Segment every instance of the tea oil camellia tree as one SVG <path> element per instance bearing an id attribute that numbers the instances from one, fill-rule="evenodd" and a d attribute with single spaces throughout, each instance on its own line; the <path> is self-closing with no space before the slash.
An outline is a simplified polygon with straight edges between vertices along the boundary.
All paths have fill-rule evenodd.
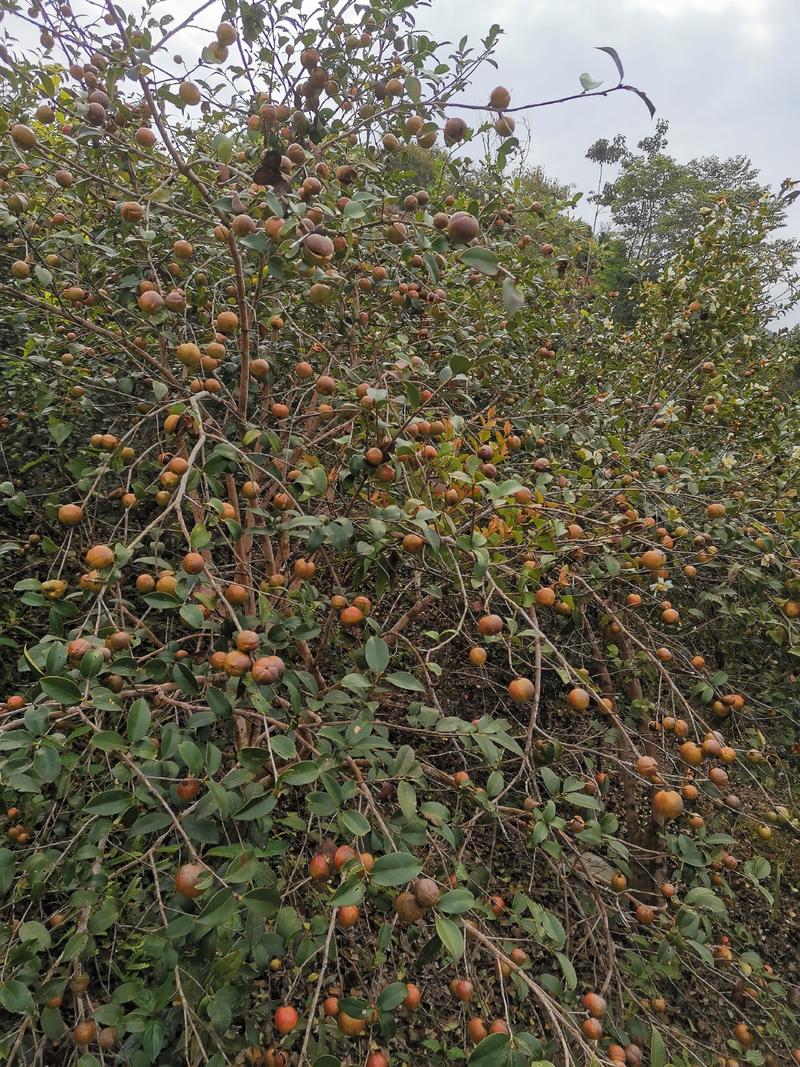
<path id="1" fill-rule="evenodd" d="M 782 1067 L 800 1060 L 798 958 L 785 918 L 798 907 L 797 713 L 800 642 L 799 414 L 782 336 L 766 332 L 774 308 L 762 251 L 776 213 L 770 199 L 710 206 L 685 249 L 638 292 L 634 326 L 614 322 L 610 297 L 557 242 L 565 224 L 554 203 L 518 201 L 502 167 L 516 150 L 514 98 L 501 86 L 475 103 L 469 79 L 493 55 L 496 27 L 479 47 L 438 45 L 416 27 L 414 4 L 208 4 L 187 15 L 34 3 L 5 5 L 2 124 L 2 564 L 13 601 L 3 647 L 11 679 L 0 706 L 0 783 L 5 839 L 0 851 L 0 1051 L 4 1064 L 260 1065 L 695 1065 Z M 616 51 L 605 49 L 620 81 L 581 80 L 581 92 L 634 102 Z M 462 146 L 485 132 L 494 148 L 480 184 Z M 435 181 L 421 188 L 401 161 L 428 153 Z"/>

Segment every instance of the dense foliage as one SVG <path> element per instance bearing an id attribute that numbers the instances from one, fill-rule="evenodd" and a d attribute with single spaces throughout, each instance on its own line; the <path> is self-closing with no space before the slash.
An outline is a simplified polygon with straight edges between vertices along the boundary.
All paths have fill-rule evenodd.
<path id="1" fill-rule="evenodd" d="M 438 46 L 416 27 L 412 3 L 263 6 L 230 0 L 186 18 L 42 4 L 8 13 L 2 63 L 2 511 L 4 701 L 0 706 L 0 788 L 7 838 L 0 852 L 0 1051 L 6 1064 L 299 1064 L 646 1065 L 780 1066 L 800 1061 L 798 955 L 785 918 L 798 912 L 798 657 L 800 653 L 800 417 L 793 388 L 796 344 L 766 330 L 776 312 L 771 238 L 781 208 L 767 190 L 750 199 L 712 197 L 660 271 L 638 286 L 627 323 L 591 270 L 603 251 L 560 213 L 565 192 L 535 176 L 503 178 L 518 148 L 507 90 L 476 106 L 468 82 L 495 44 Z M 637 105 L 619 64 L 619 92 L 606 106 Z M 488 137 L 491 158 L 469 159 Z"/>
<path id="2" fill-rule="evenodd" d="M 659 118 L 652 133 L 639 140 L 637 152 L 630 149 L 623 136 L 599 139 L 588 149 L 587 158 L 598 165 L 598 186 L 589 199 L 596 205 L 596 221 L 601 221 L 599 268 L 604 285 L 620 293 L 614 313 L 630 320 L 636 315 L 630 301 L 631 291 L 644 278 L 654 278 L 701 228 L 704 211 L 710 210 L 721 196 L 742 210 L 731 217 L 732 226 L 747 219 L 749 209 L 761 201 L 769 203 L 771 237 L 763 242 L 759 254 L 771 287 L 770 294 L 776 319 L 795 305 L 798 298 L 796 264 L 800 243 L 781 234 L 792 202 L 798 197 L 797 183 L 787 179 L 777 196 L 770 196 L 769 187 L 758 181 L 758 171 L 745 155 L 724 159 L 712 155 L 681 163 L 667 153 L 669 122 Z M 613 180 L 607 180 L 609 168 L 617 169 Z"/>

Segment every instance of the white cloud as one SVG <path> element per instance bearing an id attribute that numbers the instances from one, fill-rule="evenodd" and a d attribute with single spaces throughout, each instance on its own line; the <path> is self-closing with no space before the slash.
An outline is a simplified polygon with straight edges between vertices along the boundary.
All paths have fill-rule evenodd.
<path id="1" fill-rule="evenodd" d="M 628 0 L 628 9 L 651 11 L 662 16 L 679 17 L 696 12 L 719 14 L 733 13 L 741 15 L 747 19 L 760 18 L 766 10 L 766 0 Z"/>
<path id="2" fill-rule="evenodd" d="M 764 45 L 772 39 L 774 24 L 770 16 L 770 3 L 774 15 L 775 9 L 773 0 L 628 0 L 627 8 L 631 13 L 643 12 L 671 19 L 685 19 L 693 15 L 712 16 L 723 16 L 726 20 L 735 19 L 734 28 L 752 44 Z"/>

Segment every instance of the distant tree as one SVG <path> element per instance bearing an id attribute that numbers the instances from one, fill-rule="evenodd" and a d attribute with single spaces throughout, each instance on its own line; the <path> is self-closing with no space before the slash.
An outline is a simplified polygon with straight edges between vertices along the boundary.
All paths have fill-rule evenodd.
<path id="1" fill-rule="evenodd" d="M 610 223 L 600 231 L 602 252 L 600 274 L 607 288 L 620 292 L 620 307 L 626 315 L 633 308 L 627 291 L 638 280 L 655 277 L 681 248 L 685 247 L 700 230 L 709 211 L 722 198 L 733 207 L 752 209 L 770 195 L 770 189 L 758 180 L 759 172 L 748 157 L 740 154 L 723 160 L 717 156 L 700 157 L 683 164 L 667 153 L 669 122 L 661 119 L 652 135 L 638 142 L 638 153 L 628 149 L 623 136 L 595 141 L 586 156 L 601 167 L 597 190 L 589 199 L 596 204 L 595 230 L 600 210 L 610 211 Z M 798 242 L 773 238 L 762 246 L 761 253 L 771 285 L 786 279 L 798 254 Z M 771 198 L 768 218 L 773 233 L 785 224 L 788 198 Z M 615 180 L 603 182 L 604 169 L 617 164 L 619 171 Z M 746 226 L 747 211 L 732 214 L 733 225 Z"/>

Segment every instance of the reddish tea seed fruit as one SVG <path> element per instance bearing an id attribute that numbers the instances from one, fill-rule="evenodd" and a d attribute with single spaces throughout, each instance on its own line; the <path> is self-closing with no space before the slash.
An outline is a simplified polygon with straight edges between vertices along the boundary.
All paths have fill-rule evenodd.
<path id="1" fill-rule="evenodd" d="M 225 598 L 233 605 L 240 606 L 246 603 L 247 599 L 247 589 L 243 586 L 237 583 L 232 583 L 225 589 Z"/>
<path id="2" fill-rule="evenodd" d="M 419 1008 L 421 1000 L 421 993 L 418 987 L 413 983 L 406 983 L 406 987 L 407 991 L 403 1001 L 404 1006 L 409 1010 L 414 1011 Z"/>
<path id="3" fill-rule="evenodd" d="M 189 552 L 184 557 L 182 561 L 182 568 L 188 575 L 196 575 L 202 572 L 205 566 L 205 561 L 202 555 L 198 552 Z"/>
<path id="4" fill-rule="evenodd" d="M 394 899 L 394 910 L 401 922 L 410 925 L 415 923 L 423 916 L 423 910 L 412 893 L 408 892 L 402 892 Z"/>
<path id="5" fill-rule="evenodd" d="M 341 869 L 345 864 L 356 858 L 355 850 L 351 846 L 343 845 L 337 848 L 333 854 L 332 860 L 333 864 L 337 871 Z"/>
<path id="6" fill-rule="evenodd" d="M 289 1034 L 297 1025 L 299 1018 L 297 1011 L 291 1006 L 285 1005 L 280 1007 L 275 1011 L 273 1019 L 275 1029 L 280 1033 L 284 1035 Z"/>
<path id="7" fill-rule="evenodd" d="M 495 916 L 498 917 L 505 913 L 506 909 L 506 904 L 502 897 L 498 895 L 489 897 L 489 905 L 490 909 Z"/>
<path id="8" fill-rule="evenodd" d="M 92 569 L 101 570 L 106 569 L 112 566 L 114 562 L 114 553 L 110 546 L 102 544 L 93 546 L 86 552 L 85 561 L 88 567 Z"/>
<path id="9" fill-rule="evenodd" d="M 478 628 L 480 633 L 484 636 L 496 636 L 502 632 L 504 625 L 504 621 L 500 616 L 493 614 L 482 616 L 478 623 Z"/>
<path id="10" fill-rule="evenodd" d="M 465 244 L 473 240 L 480 234 L 480 228 L 477 218 L 466 212 L 458 211 L 451 216 L 447 224 L 446 230 L 448 235 L 452 240 Z"/>
<path id="11" fill-rule="evenodd" d="M 188 863 L 181 866 L 176 873 L 175 886 L 176 892 L 188 899 L 194 899 L 200 896 L 203 891 L 197 884 L 199 879 L 205 869 L 200 863 Z"/>
<path id="12" fill-rule="evenodd" d="M 521 677 L 513 679 L 509 684 L 508 689 L 509 695 L 514 702 L 521 703 L 533 700 L 535 693 L 535 687 L 534 682 L 527 678 Z"/>
<path id="13" fill-rule="evenodd" d="M 645 568 L 652 571 L 660 570 L 666 563 L 666 555 L 661 549 L 651 549 L 644 552 L 639 558 L 640 564 Z"/>
<path id="14" fill-rule="evenodd" d="M 423 548 L 425 543 L 424 538 L 417 534 L 409 533 L 402 538 L 402 547 L 404 551 L 413 554 L 418 554 Z"/>
<path id="15" fill-rule="evenodd" d="M 190 801 L 194 799 L 198 796 L 200 789 L 200 782 L 195 778 L 187 778 L 176 786 L 176 792 L 179 798 L 184 801 Z"/>
<path id="16" fill-rule="evenodd" d="M 591 1041 L 599 1041 L 603 1033 L 602 1025 L 597 1018 L 590 1017 L 584 1020 L 581 1024 L 581 1029 L 585 1037 Z"/>
<path id="17" fill-rule="evenodd" d="M 658 765 L 656 760 L 650 756 L 641 756 L 637 758 L 635 766 L 638 773 L 644 777 L 653 778 L 658 772 Z"/>
<path id="18" fill-rule="evenodd" d="M 653 795 L 652 802 L 652 807 L 655 814 L 666 821 L 677 819 L 682 814 L 684 807 L 683 799 L 678 791 L 674 790 L 659 790 Z"/>
<path id="19" fill-rule="evenodd" d="M 251 630 L 243 630 L 237 633 L 235 640 L 236 647 L 239 652 L 249 653 L 255 651 L 260 645 L 260 638 L 259 634 Z"/>
<path id="20" fill-rule="evenodd" d="M 589 693 L 584 689 L 577 687 L 570 690 L 567 696 L 567 702 L 573 710 L 584 710 L 589 707 L 591 698 Z"/>
<path id="21" fill-rule="evenodd" d="M 80 1046 L 87 1046 L 94 1040 L 96 1033 L 96 1023 L 92 1020 L 84 1020 L 76 1025 L 72 1032 L 72 1036 L 75 1043 Z"/>
<path id="22" fill-rule="evenodd" d="M 605 999 L 601 996 L 593 992 L 588 992 L 582 997 L 581 1002 L 582 1006 L 588 1011 L 590 1015 L 597 1019 L 602 1018 L 606 1011 L 607 1007 Z"/>
<path id="23" fill-rule="evenodd" d="M 703 752 L 702 748 L 689 740 L 680 745 L 678 751 L 682 760 L 692 766 L 699 766 L 703 758 Z"/>
<path id="24" fill-rule="evenodd" d="M 339 1002 L 338 998 L 334 996 L 330 996 L 325 999 L 323 1003 L 323 1011 L 325 1016 L 330 1018 L 335 1017 L 339 1014 Z"/>
<path id="25" fill-rule="evenodd" d="M 468 980 L 463 979 L 455 980 L 451 985 L 451 991 L 456 998 L 465 1004 L 470 1001 L 474 994 L 474 987 L 472 982 Z"/>
<path id="26" fill-rule="evenodd" d="M 64 504 L 58 510 L 58 520 L 65 526 L 71 527 L 79 524 L 83 518 L 83 509 L 80 505 L 74 504 Z"/>
<path id="27" fill-rule="evenodd" d="M 117 1042 L 118 1036 L 117 1030 L 113 1027 L 106 1027 L 101 1029 L 98 1035 L 98 1043 L 104 1051 L 112 1050 Z"/>
<path id="28" fill-rule="evenodd" d="M 416 901 L 422 907 L 426 908 L 435 907 L 439 900 L 440 896 L 439 888 L 437 884 L 433 879 L 427 878 L 418 878 L 413 885 L 413 890 Z"/>
<path id="29" fill-rule="evenodd" d="M 349 929 L 357 924 L 360 915 L 359 908 L 354 905 L 346 905 L 338 909 L 336 921 L 338 926 L 342 929 Z"/>
<path id="30" fill-rule="evenodd" d="M 360 1036 L 366 1028 L 366 1020 L 351 1017 L 341 1010 L 337 1019 L 337 1024 L 339 1031 L 347 1036 Z"/>
<path id="31" fill-rule="evenodd" d="M 483 1040 L 488 1036 L 488 1031 L 482 1018 L 474 1017 L 467 1022 L 466 1030 L 468 1038 L 473 1044 L 477 1044 Z"/>
<path id="32" fill-rule="evenodd" d="M 233 650 L 225 654 L 223 668 L 227 674 L 233 677 L 241 677 L 247 673 L 251 666 L 251 661 L 249 656 L 237 650 Z"/>
<path id="33" fill-rule="evenodd" d="M 316 881 L 327 881 L 331 876 L 331 869 L 327 858 L 321 854 L 317 854 L 309 861 L 309 874 L 312 879 Z"/>

